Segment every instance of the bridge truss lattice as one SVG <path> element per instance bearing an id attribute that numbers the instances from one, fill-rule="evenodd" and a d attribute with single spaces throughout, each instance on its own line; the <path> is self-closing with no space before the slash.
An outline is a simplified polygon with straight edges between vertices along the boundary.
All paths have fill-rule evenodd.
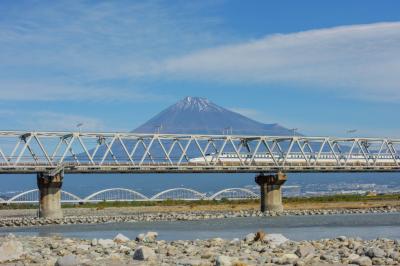
<path id="1" fill-rule="evenodd" d="M 257 136 L 209 135 L 153 134 L 119 133 L 107 133 L 95 132 L 91 133 L 71 132 L 42 132 L 0 131 L 0 173 L 33 173 L 50 171 L 62 167 L 66 173 L 166 173 L 170 172 L 181 173 L 190 172 L 194 173 L 201 172 L 294 172 L 387 171 L 400 171 L 400 139 L 378 138 L 346 138 L 324 137 L 284 136 Z"/>

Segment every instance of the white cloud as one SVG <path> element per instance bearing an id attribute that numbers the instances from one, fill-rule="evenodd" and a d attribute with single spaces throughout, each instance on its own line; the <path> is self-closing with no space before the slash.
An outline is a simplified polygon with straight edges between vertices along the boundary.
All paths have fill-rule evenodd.
<path id="1" fill-rule="evenodd" d="M 208 25 L 214 25 L 219 23 L 210 17 L 204 17 L 197 15 L 195 10 L 188 4 L 178 5 L 153 1 L 149 1 L 145 3 L 134 3 L 130 1 L 106 2 L 85 2 L 81 1 L 69 2 L 60 1 L 50 4 L 42 3 L 26 6 L 24 10 L 18 8 L 7 10 L 7 20 L 2 21 L 0 28 L 0 43 L 2 50 L 0 57 L 3 62 L 11 65 L 36 66 L 51 66 L 56 69 L 60 67 L 83 71 L 82 75 L 96 75 L 100 74 L 110 77 L 121 73 L 135 65 L 140 75 L 142 62 L 152 58 L 157 59 L 166 55 L 174 55 L 181 54 L 196 47 L 199 48 L 209 44 L 217 42 L 217 38 L 206 29 Z M 202 9 L 199 4 L 196 8 Z"/>
<path id="2" fill-rule="evenodd" d="M 250 108 L 234 107 L 230 108 L 227 108 L 231 111 L 238 113 L 242 115 L 250 118 L 260 122 L 267 121 L 265 114 L 258 110 Z"/>
<path id="3" fill-rule="evenodd" d="M 5 81 L 0 84 L 0 100 L 15 101 L 52 101 L 56 100 L 67 101 L 143 101 L 165 100 L 167 96 L 153 93 L 137 89 L 124 89 L 112 87 L 106 87 L 82 86 L 63 84 L 60 82 L 29 82 L 31 83 L 20 81 Z"/>
<path id="4" fill-rule="evenodd" d="M 4 18 L 0 24 L 0 100 L 58 100 L 69 101 L 93 99 L 99 100 L 114 99 L 130 101 L 135 100 L 158 100 L 165 97 L 159 93 L 151 95 L 146 87 L 141 86 L 142 78 L 151 71 L 153 63 L 168 56 L 177 56 L 213 44 L 220 43 L 221 34 L 214 34 L 208 29 L 210 25 L 219 25 L 219 21 L 209 16 L 203 16 L 199 10 L 206 8 L 213 3 L 189 3 L 173 4 L 169 2 L 149 1 L 142 3 L 122 0 L 106 2 L 71 1 L 23 3 L 12 3 L 7 9 L 0 6 L 0 16 L 4 13 Z"/>
<path id="5" fill-rule="evenodd" d="M 159 71 L 175 78 L 202 80 L 211 80 L 219 82 L 256 84 L 273 85 L 279 84 L 297 87 L 332 91 L 347 97 L 359 97 L 380 100 L 400 101 L 400 22 L 345 26 L 287 34 L 280 34 L 268 36 L 262 39 L 204 50 L 167 61 L 160 67 Z"/>

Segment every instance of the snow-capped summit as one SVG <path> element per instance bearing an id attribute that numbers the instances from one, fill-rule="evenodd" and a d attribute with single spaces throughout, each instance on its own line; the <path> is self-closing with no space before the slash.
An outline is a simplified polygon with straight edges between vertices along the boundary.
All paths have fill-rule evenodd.
<path id="1" fill-rule="evenodd" d="M 194 97 L 188 96 L 178 102 L 174 105 L 172 106 L 176 109 L 185 110 L 193 110 L 204 111 L 221 110 L 221 108 L 215 104 L 210 101 L 209 99 L 200 97 Z"/>
<path id="2" fill-rule="evenodd" d="M 133 131 L 139 133 L 153 133 L 157 132 L 164 133 L 203 134 L 222 134 L 226 133 L 235 134 L 262 135 L 291 135 L 292 131 L 277 124 L 264 124 L 253 120 L 242 115 L 219 106 L 205 98 L 188 96 L 164 110 Z"/>

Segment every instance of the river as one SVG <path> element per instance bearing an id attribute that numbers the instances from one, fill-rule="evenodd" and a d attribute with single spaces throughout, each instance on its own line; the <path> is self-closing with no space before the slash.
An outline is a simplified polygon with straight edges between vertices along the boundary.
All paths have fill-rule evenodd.
<path id="1" fill-rule="evenodd" d="M 90 239 L 93 238 L 113 238 L 117 233 L 121 233 L 131 238 L 133 238 L 140 233 L 150 231 L 155 231 L 159 233 L 159 239 L 168 240 L 177 240 L 206 239 L 215 237 L 219 237 L 227 239 L 240 238 L 251 232 L 255 232 L 259 230 L 263 230 L 268 233 L 280 233 L 293 240 L 315 240 L 323 238 L 332 238 L 343 235 L 351 237 L 360 237 L 364 239 L 374 239 L 380 237 L 395 239 L 400 239 L 400 213 L 390 213 L 388 214 L 364 214 L 299 216 L 233 218 L 223 219 L 192 221 L 152 222 L 118 223 L 113 223 L 89 225 L 56 225 L 36 227 L 16 228 L 0 228 L 0 234 L 6 234 L 11 232 L 20 235 L 28 235 L 47 236 L 57 234 L 67 237 L 73 237 Z"/>

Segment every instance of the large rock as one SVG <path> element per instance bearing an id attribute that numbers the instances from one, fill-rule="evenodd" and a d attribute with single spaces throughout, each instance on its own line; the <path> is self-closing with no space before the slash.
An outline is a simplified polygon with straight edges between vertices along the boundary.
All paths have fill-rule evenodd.
<path id="1" fill-rule="evenodd" d="M 145 234 L 143 233 L 141 233 L 137 235 L 135 239 L 136 241 L 141 242 L 144 240 L 145 236 Z"/>
<path id="2" fill-rule="evenodd" d="M 114 246 L 115 246 L 115 242 L 113 240 L 109 239 L 99 239 L 98 241 L 98 245 L 102 246 L 104 248 L 110 248 Z"/>
<path id="3" fill-rule="evenodd" d="M 361 257 L 357 254 L 351 254 L 348 256 L 348 260 L 351 261 L 353 261 L 358 259 Z"/>
<path id="4" fill-rule="evenodd" d="M 294 263 L 298 258 L 299 257 L 295 254 L 289 253 L 282 255 L 280 259 L 281 259 L 282 264 L 294 264 Z"/>
<path id="5" fill-rule="evenodd" d="M 362 256 L 357 259 L 353 260 L 352 263 L 357 265 L 364 266 L 368 266 L 372 265 L 372 261 L 369 257 L 365 256 Z"/>
<path id="6" fill-rule="evenodd" d="M 295 252 L 295 254 L 299 257 L 305 257 L 311 254 L 314 254 L 315 252 L 315 248 L 310 244 L 307 244 L 299 246 Z"/>
<path id="7" fill-rule="evenodd" d="M 55 264 L 55 266 L 77 266 L 79 265 L 79 261 L 77 257 L 73 255 L 70 254 L 63 257 L 58 258 Z"/>
<path id="8" fill-rule="evenodd" d="M 95 238 L 91 240 L 91 245 L 93 246 L 97 246 L 98 242 L 99 241 Z"/>
<path id="9" fill-rule="evenodd" d="M 138 260 L 152 260 L 157 258 L 155 253 L 151 248 L 144 246 L 140 246 L 136 248 L 134 252 L 133 259 Z"/>
<path id="10" fill-rule="evenodd" d="M 366 252 L 365 254 L 371 258 L 377 257 L 375 258 L 381 258 L 385 257 L 386 254 L 385 254 L 384 250 L 381 249 L 377 247 L 372 247 L 374 248 L 369 248 Z"/>
<path id="11" fill-rule="evenodd" d="M 265 241 L 273 245 L 275 245 L 277 246 L 282 244 L 290 240 L 286 238 L 286 237 L 281 234 L 269 234 L 264 237 L 264 241 Z"/>
<path id="12" fill-rule="evenodd" d="M 18 241 L 13 239 L 2 243 L 0 247 L 0 263 L 16 260 L 20 258 L 23 254 L 23 248 L 22 244 Z"/>
<path id="13" fill-rule="evenodd" d="M 257 235 L 253 233 L 249 233 L 249 234 L 245 236 L 244 241 L 248 243 L 251 242 L 253 242 L 256 236 Z"/>
<path id="14" fill-rule="evenodd" d="M 254 239 L 254 241 L 263 241 L 266 235 L 267 234 L 263 231 L 258 231 L 255 236 Z"/>
<path id="15" fill-rule="evenodd" d="M 118 233 L 120 234 L 118 234 L 114 237 L 113 241 L 120 244 L 121 243 L 125 243 L 129 241 L 130 239 L 122 234 Z"/>
<path id="16" fill-rule="evenodd" d="M 400 256 L 400 252 L 391 252 L 389 255 L 389 257 L 395 260 L 399 260 Z"/>
<path id="17" fill-rule="evenodd" d="M 140 234 L 136 237 L 136 241 L 141 242 L 154 242 L 158 236 L 158 234 L 159 233 L 150 231 L 145 234 L 142 233 Z"/>

